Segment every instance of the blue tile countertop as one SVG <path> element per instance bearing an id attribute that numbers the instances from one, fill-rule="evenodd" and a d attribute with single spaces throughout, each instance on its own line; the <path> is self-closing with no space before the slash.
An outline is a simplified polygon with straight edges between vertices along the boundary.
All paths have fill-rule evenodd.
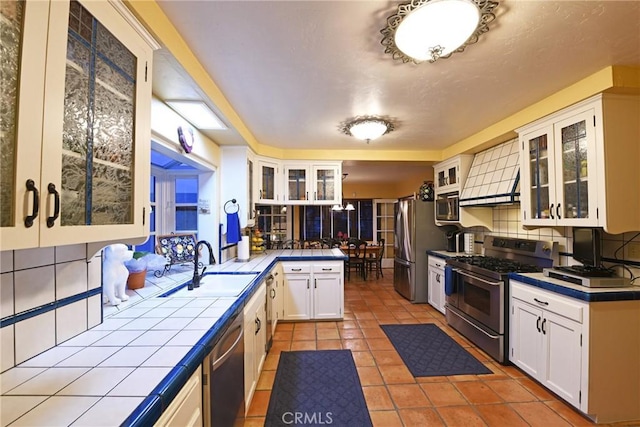
<path id="1" fill-rule="evenodd" d="M 640 300 L 640 286 L 632 286 L 613 288 L 592 288 L 579 285 L 557 279 L 544 276 L 543 273 L 510 273 L 509 277 L 514 280 L 563 295 L 585 301 L 590 302 L 633 300 Z"/>
<path id="2" fill-rule="evenodd" d="M 107 318 L 99 325 L 5 372 L 0 375 L 0 425 L 5 426 L 69 426 L 110 426 L 119 425 L 146 426 L 153 425 L 209 353 L 236 313 L 240 312 L 272 268 L 280 261 L 347 260 L 345 254 L 338 249 L 320 249 L 316 250 L 280 250 L 255 257 L 244 263 L 230 261 L 224 264 L 208 266 L 207 273 L 255 274 L 255 278 L 238 297 L 193 297 L 167 298 L 160 295 L 142 301 Z"/>

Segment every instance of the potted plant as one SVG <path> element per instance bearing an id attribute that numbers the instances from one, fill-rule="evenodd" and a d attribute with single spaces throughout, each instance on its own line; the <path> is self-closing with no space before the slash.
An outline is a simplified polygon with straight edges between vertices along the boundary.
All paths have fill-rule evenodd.
<path id="1" fill-rule="evenodd" d="M 127 281 L 127 287 L 133 290 L 138 289 L 144 287 L 146 277 L 147 269 L 147 263 L 144 258 L 149 252 L 138 251 L 134 251 L 133 256 L 131 260 L 125 262 L 125 265 L 129 271 L 129 275 Z"/>

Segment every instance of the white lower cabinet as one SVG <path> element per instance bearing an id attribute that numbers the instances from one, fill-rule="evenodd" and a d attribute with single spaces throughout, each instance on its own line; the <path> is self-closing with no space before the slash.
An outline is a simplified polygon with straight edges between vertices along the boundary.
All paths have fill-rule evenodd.
<path id="1" fill-rule="evenodd" d="M 177 395 L 169 406 L 154 425 L 157 426 L 173 426 L 188 427 L 203 426 L 202 397 L 202 368 L 198 367 Z"/>
<path id="2" fill-rule="evenodd" d="M 580 402 L 581 378 L 581 339 L 582 327 L 581 323 L 533 306 L 521 300 L 514 296 L 512 307 L 512 319 L 513 329 L 511 345 L 512 349 L 511 361 L 552 391 L 574 406 L 579 407 Z M 544 301 L 542 297 L 538 300 Z"/>
<path id="3" fill-rule="evenodd" d="M 510 284 L 510 361 L 547 388 L 597 422 L 609 422 L 640 419 L 640 411 L 640 301 L 586 302 L 512 280 Z"/>
<path id="4" fill-rule="evenodd" d="M 245 351 L 244 355 L 245 413 L 248 411 L 266 356 L 266 329 L 267 325 L 266 318 L 266 286 L 264 282 L 260 285 L 257 291 L 245 306 L 244 311 L 244 343 Z"/>
<path id="5" fill-rule="evenodd" d="M 344 306 L 343 261 L 328 261 L 326 262 L 283 262 L 284 279 L 283 320 L 334 319 L 343 318 Z"/>
<path id="6" fill-rule="evenodd" d="M 444 260 L 438 257 L 428 256 L 428 303 L 431 305 L 443 314 L 445 314 L 445 304 L 446 300 L 445 289 L 444 268 L 446 264 Z"/>

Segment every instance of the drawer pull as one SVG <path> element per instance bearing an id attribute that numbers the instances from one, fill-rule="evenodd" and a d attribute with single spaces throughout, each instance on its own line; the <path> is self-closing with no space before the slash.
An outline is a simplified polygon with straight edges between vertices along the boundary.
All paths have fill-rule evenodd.
<path id="1" fill-rule="evenodd" d="M 546 306 L 550 305 L 549 304 L 548 302 L 539 300 L 536 298 L 534 298 L 534 302 L 535 301 L 539 304 Z"/>
<path id="2" fill-rule="evenodd" d="M 292 268 L 291 271 L 295 271 L 298 272 L 303 270 L 300 268 Z"/>
<path id="3" fill-rule="evenodd" d="M 322 271 L 332 271 L 332 268 L 322 268 Z"/>

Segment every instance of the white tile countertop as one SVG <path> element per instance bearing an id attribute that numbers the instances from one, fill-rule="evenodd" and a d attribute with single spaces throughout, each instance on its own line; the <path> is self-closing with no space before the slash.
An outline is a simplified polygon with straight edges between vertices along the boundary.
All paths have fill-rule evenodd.
<path id="1" fill-rule="evenodd" d="M 114 311 L 99 325 L 19 365 L 0 374 L 0 425 L 5 426 L 71 426 L 152 425 L 184 384 L 193 371 L 200 365 L 233 314 L 241 310 L 271 268 L 280 261 L 345 260 L 345 255 L 338 249 L 319 249 L 315 250 L 281 250 L 254 257 L 243 263 L 230 261 L 224 264 L 207 266 L 207 274 L 257 272 L 250 285 L 237 297 L 181 296 L 177 298 L 153 297 L 119 311 Z"/>

